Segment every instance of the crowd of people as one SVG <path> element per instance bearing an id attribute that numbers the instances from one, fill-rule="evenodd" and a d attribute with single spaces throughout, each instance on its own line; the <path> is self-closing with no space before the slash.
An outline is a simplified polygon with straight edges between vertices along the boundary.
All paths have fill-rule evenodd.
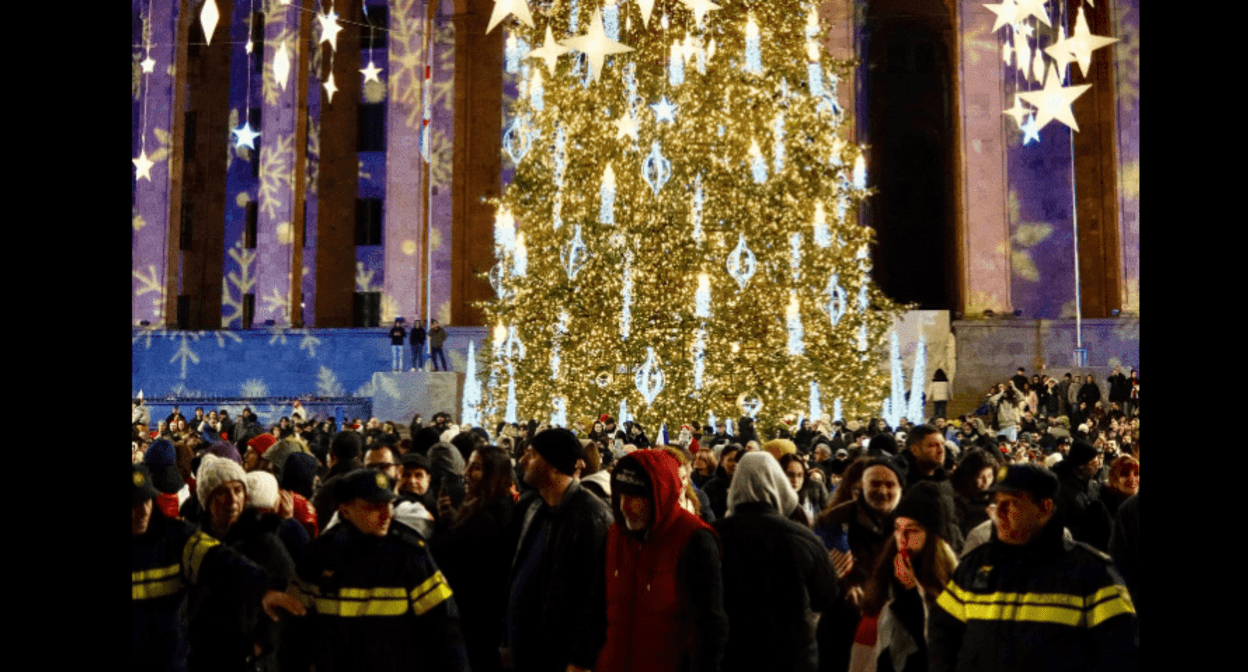
<path id="1" fill-rule="evenodd" d="M 1132 370 L 1126 403 L 1116 402 L 1122 382 L 1112 378 L 1106 401 L 1083 392 L 1092 381 L 1028 379 L 1022 370 L 989 394 L 979 414 L 921 422 L 822 418 L 758 429 L 750 417 L 739 418 L 735 431 L 687 422 L 670 442 L 606 415 L 562 428 L 530 422 L 461 429 L 447 412 L 413 419 L 404 438 L 393 422 L 309 418 L 299 405 L 267 429 L 245 408 L 236 421 L 223 411 L 196 409 L 188 421 L 177 408 L 154 428 L 141 399 L 133 407 L 133 658 L 138 670 L 327 670 L 741 671 L 1138 669 L 1139 453 L 1138 375 Z"/>

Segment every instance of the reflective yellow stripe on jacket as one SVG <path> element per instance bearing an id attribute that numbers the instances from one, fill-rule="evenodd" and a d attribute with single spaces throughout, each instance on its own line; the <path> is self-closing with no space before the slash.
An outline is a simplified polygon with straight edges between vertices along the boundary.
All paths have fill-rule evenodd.
<path id="1" fill-rule="evenodd" d="M 188 540 L 183 550 L 182 559 L 182 566 L 189 582 L 193 585 L 198 583 L 198 577 L 201 564 L 208 551 L 219 544 L 219 541 L 200 530 L 196 530 Z"/>
<path id="2" fill-rule="evenodd" d="M 345 617 L 376 616 L 401 616 L 406 614 L 409 607 L 406 590 L 399 587 L 352 588 L 348 587 L 340 588 L 335 596 L 323 596 L 316 586 L 304 584 L 298 587 L 300 600 L 320 614 L 328 616 Z"/>
<path id="3" fill-rule="evenodd" d="M 442 573 L 438 571 L 412 591 L 410 595 L 413 609 L 418 616 L 425 614 L 451 596 L 452 592 Z"/>
<path id="4" fill-rule="evenodd" d="M 154 599 L 179 592 L 184 586 L 180 572 L 181 564 L 175 564 L 165 567 L 132 572 L 132 600 Z"/>
<path id="5" fill-rule="evenodd" d="M 979 594 L 964 590 L 951 580 L 937 600 L 937 604 L 963 623 L 969 620 L 998 620 L 1044 622 L 1076 627 L 1094 627 L 1120 613 L 1135 613 L 1128 594 L 1123 586 L 1115 585 L 1104 588 L 1087 597 L 1058 593 L 1015 593 L 999 592 Z"/>

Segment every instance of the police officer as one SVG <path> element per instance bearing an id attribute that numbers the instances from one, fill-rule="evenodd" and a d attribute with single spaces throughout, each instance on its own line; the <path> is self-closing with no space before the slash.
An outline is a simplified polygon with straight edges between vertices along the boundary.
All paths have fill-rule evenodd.
<path id="1" fill-rule="evenodd" d="M 278 620 L 277 607 L 298 615 L 305 613 L 302 604 L 292 596 L 270 589 L 269 579 L 261 568 L 187 522 L 165 517 L 152 503 L 158 495 L 146 465 L 132 465 L 132 670 L 186 671 L 189 651 L 187 639 L 186 598 L 188 586 L 204 585 L 216 588 L 238 590 L 259 600 L 270 619 Z"/>
<path id="2" fill-rule="evenodd" d="M 1138 644 L 1134 638 L 1136 615 L 1128 590 L 1109 557 L 1085 543 L 1063 539 L 1062 527 L 1055 518 L 1059 480 L 1050 470 L 1034 463 L 1002 467 L 994 487 L 997 506 L 991 540 L 965 555 L 932 611 L 929 627 L 929 669 L 938 672 L 949 670 L 1023 672 L 1060 669 L 1101 670 L 1130 670 L 1138 668 Z"/>
<path id="3" fill-rule="evenodd" d="M 450 588 L 418 533 L 393 518 L 393 502 L 397 497 L 388 476 L 374 469 L 361 469 L 343 475 L 334 485 L 341 523 L 330 528 L 306 547 L 297 567 L 296 586 L 310 615 L 288 628 L 289 639 L 282 648 L 283 669 L 306 671 L 313 663 L 317 672 L 348 670 L 465 670 L 469 668 L 457 607 Z"/>

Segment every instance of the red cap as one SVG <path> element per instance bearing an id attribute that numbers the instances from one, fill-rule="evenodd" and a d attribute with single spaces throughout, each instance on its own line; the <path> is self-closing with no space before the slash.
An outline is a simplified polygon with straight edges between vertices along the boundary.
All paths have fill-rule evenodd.
<path id="1" fill-rule="evenodd" d="M 159 434 L 158 430 L 152 430 L 150 433 L 150 438 L 154 439 L 158 437 L 160 435 Z"/>
<path id="2" fill-rule="evenodd" d="M 255 449 L 258 453 L 262 455 L 277 442 L 276 438 L 270 434 L 262 434 L 250 440 L 247 445 L 251 448 Z"/>
<path id="3" fill-rule="evenodd" d="M 600 416 L 599 421 L 600 422 L 605 423 L 610 419 L 609 415 L 604 413 Z"/>

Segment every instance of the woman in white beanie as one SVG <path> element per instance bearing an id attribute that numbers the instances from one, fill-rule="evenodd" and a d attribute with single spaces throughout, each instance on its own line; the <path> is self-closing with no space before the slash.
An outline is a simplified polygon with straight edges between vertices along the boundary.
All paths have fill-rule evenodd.
<path id="1" fill-rule="evenodd" d="M 264 504 L 271 504 L 277 489 L 273 475 L 263 472 L 245 473 L 239 463 L 207 453 L 202 459 L 197 476 L 197 494 L 203 507 L 199 522 L 202 530 L 264 568 L 274 590 L 284 590 L 294 575 L 295 561 L 277 533 L 284 521 L 274 513 L 264 513 L 254 505 L 249 505 L 249 495 Z M 193 613 L 188 636 L 191 647 L 189 668 L 209 670 L 256 669 L 247 667 L 249 657 L 255 661 L 274 660 L 281 637 L 281 625 L 264 616 L 258 606 L 242 600 L 234 592 L 214 590 L 197 596 L 192 594 Z M 291 521 L 301 531 L 297 522 Z"/>

